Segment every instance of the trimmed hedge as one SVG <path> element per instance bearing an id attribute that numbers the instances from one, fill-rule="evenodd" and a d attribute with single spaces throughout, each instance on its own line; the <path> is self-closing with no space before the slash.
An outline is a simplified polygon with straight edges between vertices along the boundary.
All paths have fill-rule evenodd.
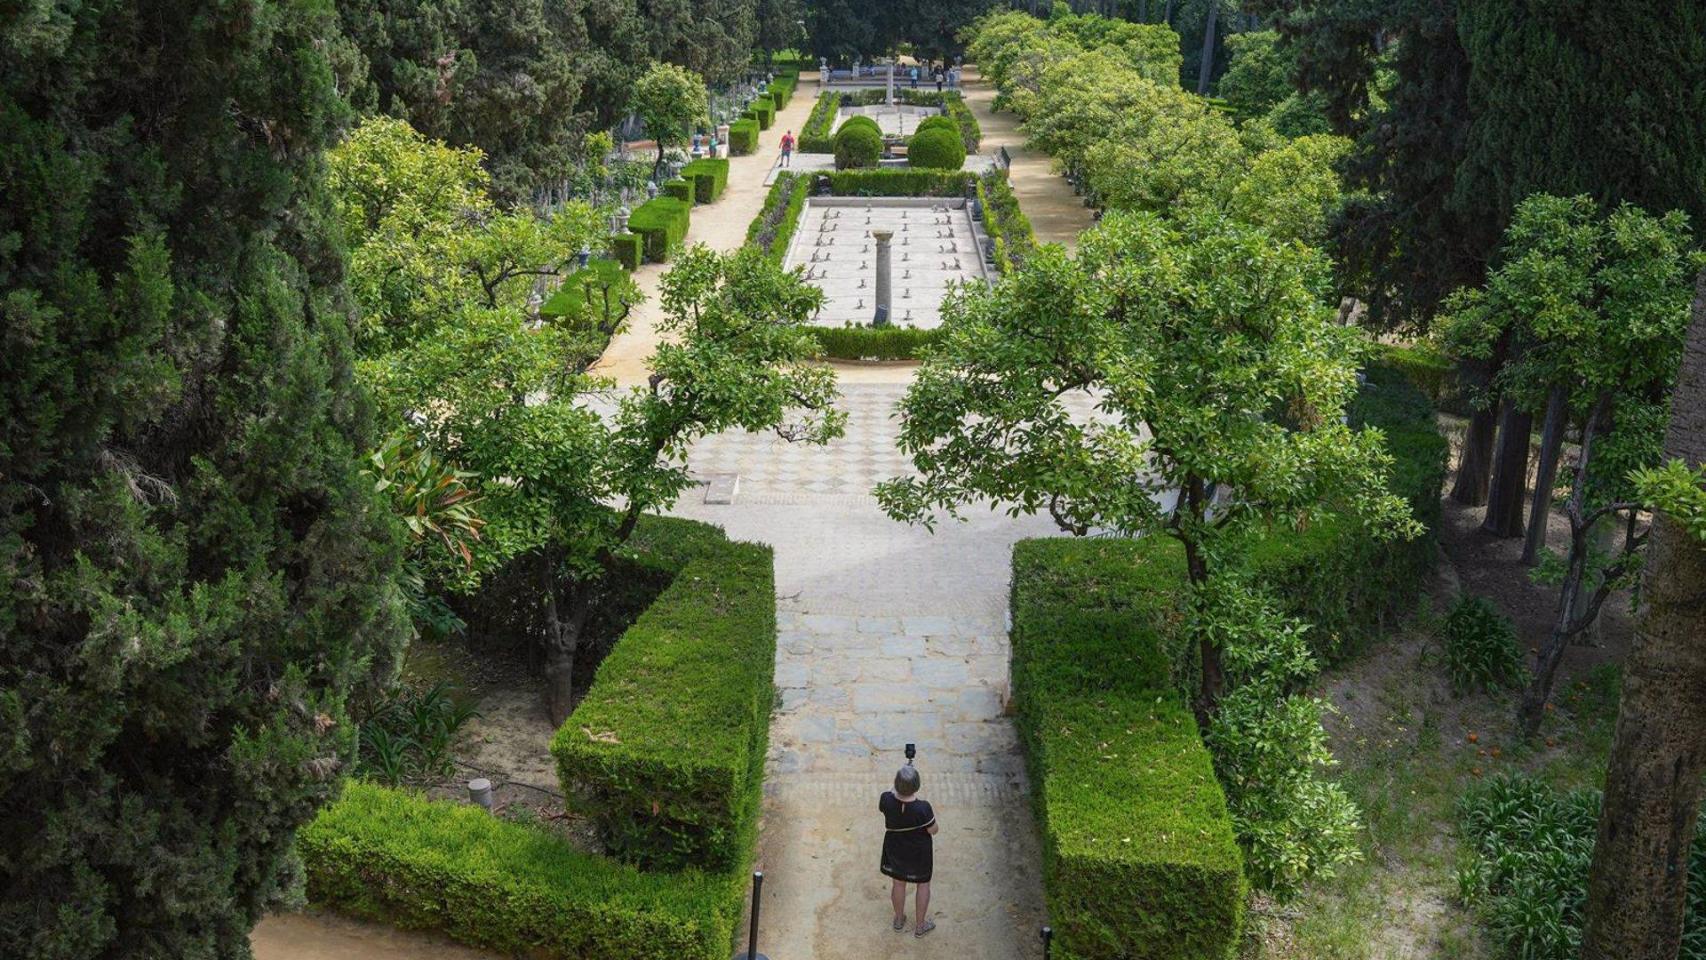
<path id="1" fill-rule="evenodd" d="M 977 194 L 983 208 L 985 229 L 994 246 L 994 258 L 997 269 L 1004 274 L 1022 265 L 1034 251 L 1037 244 L 1033 229 L 1028 219 L 1022 211 L 1013 192 L 1005 170 L 991 170 L 977 178 Z"/>
<path id="2" fill-rule="evenodd" d="M 941 330 L 926 330 L 913 327 L 892 326 L 879 328 L 867 326 L 847 326 L 843 327 L 812 327 L 811 332 L 818 340 L 824 357 L 832 359 L 853 360 L 918 360 L 923 350 L 941 338 Z"/>
<path id="3" fill-rule="evenodd" d="M 1053 923 L 1069 956 L 1092 958 L 1224 958 L 1232 949 L 1244 881 L 1228 875 L 1223 851 L 1232 837 L 1219 790 L 1205 800 L 1199 774 L 1212 770 L 1175 680 L 1190 655 L 1180 630 L 1179 589 L 1185 578 L 1182 548 L 1168 537 L 1137 539 L 1056 539 L 1022 542 L 1014 548 L 1012 666 L 1014 700 L 1032 778 L 1045 847 L 1044 882 Z M 1251 535 L 1243 553 L 1254 579 L 1313 625 L 1308 635 L 1325 662 L 1340 658 L 1363 642 L 1388 614 L 1413 602 L 1434 559 L 1446 444 L 1435 428 L 1426 398 L 1395 367 L 1374 363 L 1349 412 L 1353 426 L 1381 428 L 1395 461 L 1389 487 L 1406 498 L 1431 533 L 1414 541 L 1374 541 L 1355 523 L 1327 518 L 1301 534 L 1290 530 Z M 1171 885 L 1157 893 L 1147 881 L 1153 871 L 1167 873 Z"/>
<path id="4" fill-rule="evenodd" d="M 695 186 L 685 179 L 677 178 L 662 183 L 661 193 L 666 196 L 686 202 L 690 205 L 695 202 Z"/>
<path id="5" fill-rule="evenodd" d="M 613 259 L 630 271 L 637 270 L 642 262 L 643 250 L 643 239 L 634 233 L 624 233 L 612 237 L 610 241 L 610 253 Z"/>
<path id="6" fill-rule="evenodd" d="M 539 308 L 540 316 L 579 318 L 586 307 L 587 297 L 586 283 L 590 281 L 597 286 L 619 280 L 626 275 L 623 265 L 614 260 L 592 260 L 586 268 L 578 270 L 563 280 L 556 292 Z M 602 292 L 595 292 L 595 298 L 602 298 Z M 602 314 L 603 306 L 597 307 Z"/>
<path id="7" fill-rule="evenodd" d="M 784 109 L 795 91 L 798 81 L 797 73 L 792 74 L 782 73 L 768 86 L 767 91 L 775 103 L 778 110 Z"/>
<path id="8" fill-rule="evenodd" d="M 957 131 L 939 128 L 930 128 L 917 133 L 908 141 L 907 158 L 909 167 L 955 171 L 964 167 L 966 152 Z"/>
<path id="9" fill-rule="evenodd" d="M 772 554 L 768 547 L 720 540 L 686 552 L 675 579 L 623 635 L 600 666 L 593 687 L 553 738 L 551 747 L 570 806 L 589 817 L 611 856 L 649 868 L 677 869 L 690 865 L 720 872 L 743 870 L 753 848 L 772 700 L 776 629 Z"/>
<path id="10" fill-rule="evenodd" d="M 797 228 L 799 217 L 808 196 L 810 180 L 808 176 L 782 172 L 772 185 L 760 213 L 750 224 L 746 236 L 746 244 L 759 246 L 770 259 L 779 263 L 784 259 L 790 241 Z"/>
<path id="11" fill-rule="evenodd" d="M 1230 815 L 1193 718 L 1171 683 L 1165 642 L 1171 594 L 1154 591 L 1154 580 L 1177 583 L 1179 565 L 1157 571 L 1147 548 L 1155 541 L 1050 539 L 1020 542 L 1013 551 L 1012 684 L 1019 729 L 1024 742 L 1043 845 L 1044 888 L 1051 922 L 1066 956 L 1096 960 L 1225 960 L 1237 946 L 1247 891 Z"/>
<path id="12" fill-rule="evenodd" d="M 877 167 L 884 148 L 881 136 L 866 126 L 855 125 L 850 121 L 836 133 L 833 150 L 837 170 Z"/>
<path id="13" fill-rule="evenodd" d="M 758 99 L 754 100 L 749 110 L 761 130 L 769 129 L 774 123 L 776 110 L 774 102 L 761 95 Z"/>
<path id="14" fill-rule="evenodd" d="M 725 158 L 702 158 L 691 161 L 683 166 L 680 175 L 695 184 L 695 200 L 701 204 L 714 202 L 726 189 L 729 172 L 729 160 Z"/>
<path id="15" fill-rule="evenodd" d="M 1435 563 L 1448 444 L 1438 431 L 1429 401 L 1398 367 L 1376 361 L 1364 366 L 1365 384 L 1347 410 L 1352 426 L 1382 429 L 1393 460 L 1389 488 L 1408 502 L 1415 517 L 1427 528 L 1427 534 L 1410 541 L 1374 541 L 1353 520 L 1327 517 L 1303 530 L 1255 538 L 1246 555 L 1259 581 L 1265 583 L 1292 614 L 1312 623 L 1307 638 L 1325 666 L 1362 649 L 1392 618 L 1413 603 L 1422 582 Z"/>
<path id="16" fill-rule="evenodd" d="M 859 114 L 850 117 L 841 123 L 837 130 L 837 135 L 854 128 L 865 128 L 877 134 L 879 138 L 883 136 L 881 125 L 867 115 Z"/>
<path id="17" fill-rule="evenodd" d="M 840 103 L 840 96 L 835 93 L 823 93 L 818 99 L 800 132 L 798 140 L 798 150 L 803 153 L 829 153 L 833 151 L 833 142 L 832 135 Z"/>
<path id="18" fill-rule="evenodd" d="M 310 902 L 407 929 L 436 930 L 469 945 L 547 960 L 588 960 L 611 957 L 651 960 L 725 960 L 743 906 L 744 874 L 650 874 L 575 849 L 548 831 L 498 818 L 472 805 L 429 801 L 408 793 L 352 780 L 340 798 L 298 833 L 296 847 L 304 863 Z"/>
<path id="19" fill-rule="evenodd" d="M 741 119 L 730 124 L 729 135 L 729 150 L 731 156 L 740 156 L 752 154 L 756 150 L 759 133 L 759 127 L 757 121 L 752 119 Z"/>
<path id="20" fill-rule="evenodd" d="M 944 115 L 932 115 L 919 122 L 913 130 L 913 137 L 930 129 L 941 129 L 946 130 L 958 136 L 958 128 L 954 121 Z"/>
<path id="21" fill-rule="evenodd" d="M 974 176 L 966 172 L 908 169 L 878 169 L 874 170 L 840 170 L 823 174 L 829 177 L 832 194 L 838 196 L 884 196 L 963 197 Z"/>
<path id="22" fill-rule="evenodd" d="M 1433 344 L 1425 342 L 1413 345 L 1375 344 L 1375 355 L 1383 362 L 1399 369 L 1425 394 L 1437 409 L 1460 416 L 1471 416 L 1473 412 L 1471 392 L 1461 384 L 1455 363 Z"/>
<path id="23" fill-rule="evenodd" d="M 632 212 L 627 225 L 630 231 L 643 239 L 645 259 L 649 262 L 666 262 L 672 250 L 684 240 L 690 224 L 691 202 L 668 196 L 661 195 L 646 202 Z"/>

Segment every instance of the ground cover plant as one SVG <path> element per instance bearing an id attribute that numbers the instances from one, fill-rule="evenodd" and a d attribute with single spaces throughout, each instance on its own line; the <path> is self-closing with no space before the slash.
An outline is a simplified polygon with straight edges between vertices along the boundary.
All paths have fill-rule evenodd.
<path id="1" fill-rule="evenodd" d="M 1486 599 L 1465 594 L 1460 597 L 1448 614 L 1442 628 L 1445 667 L 1454 689 L 1460 692 L 1508 688 L 1519 682 L 1522 676 L 1523 660 L 1513 625 Z"/>

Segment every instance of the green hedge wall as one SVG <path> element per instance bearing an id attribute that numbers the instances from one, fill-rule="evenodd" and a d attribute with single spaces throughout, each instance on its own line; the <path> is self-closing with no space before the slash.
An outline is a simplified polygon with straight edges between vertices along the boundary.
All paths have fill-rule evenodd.
<path id="1" fill-rule="evenodd" d="M 923 349 L 940 339 L 941 331 L 895 326 L 880 328 L 861 326 L 857 327 L 814 327 L 810 330 L 818 340 L 824 357 L 847 360 L 915 360 L 921 357 Z"/>
<path id="2" fill-rule="evenodd" d="M 1473 413 L 1471 393 L 1461 383 L 1455 363 L 1430 342 L 1411 345 L 1377 344 L 1375 348 L 1376 357 L 1384 363 L 1402 370 L 1429 399 L 1437 409 L 1460 416 L 1469 416 Z"/>
<path id="3" fill-rule="evenodd" d="M 1218 787 L 1207 800 L 1199 774 L 1213 771 L 1184 704 L 1178 678 L 1189 655 L 1179 631 L 1179 588 L 1185 578 L 1182 550 L 1171 538 L 1065 539 L 1026 541 L 1014 547 L 1012 688 L 1045 841 L 1045 894 L 1068 956 L 1090 958 L 1225 958 L 1235 938 L 1244 881 L 1237 879 L 1238 907 L 1227 906 L 1233 889 L 1223 856 L 1232 833 L 1218 824 L 1226 809 Z M 1364 645 L 1389 614 L 1412 604 L 1435 557 L 1446 443 L 1435 428 L 1428 400 L 1397 367 L 1377 362 L 1364 369 L 1366 381 L 1349 411 L 1353 426 L 1381 428 L 1395 461 L 1389 482 L 1430 530 L 1416 541 L 1374 541 L 1356 524 L 1329 518 L 1300 533 L 1288 530 L 1253 536 L 1242 547 L 1255 579 L 1314 625 L 1308 635 L 1326 662 Z M 1171 840 L 1195 835 L 1196 844 L 1144 843 L 1139 830 L 1160 830 Z M 1171 871 L 1172 887 L 1145 886 L 1151 871 Z M 1199 858 L 1180 867 L 1162 857 Z"/>
<path id="4" fill-rule="evenodd" d="M 562 281 L 558 289 L 539 309 L 541 316 L 579 318 L 585 309 L 587 298 L 587 285 L 589 281 L 599 286 L 622 278 L 626 272 L 622 264 L 614 260 L 592 260 L 587 267 L 576 271 Z M 602 316 L 602 292 L 595 286 L 594 299 Z"/>
<path id="5" fill-rule="evenodd" d="M 577 850 L 547 831 L 497 818 L 472 805 L 429 801 L 412 794 L 356 781 L 346 785 L 343 795 L 298 833 L 296 847 L 304 862 L 309 901 L 402 928 L 436 930 L 469 945 L 547 960 L 589 960 L 619 957 L 652 960 L 725 960 L 743 904 L 744 874 L 650 874 Z"/>
<path id="6" fill-rule="evenodd" d="M 681 176 L 695 184 L 695 198 L 698 203 L 710 203 L 719 198 L 726 188 L 729 172 L 729 160 L 725 158 L 701 158 L 689 162 L 681 169 Z"/>
<path id="7" fill-rule="evenodd" d="M 833 171 L 823 175 L 829 176 L 832 194 L 838 196 L 964 196 L 973 175 L 963 171 L 947 171 L 903 169 Z"/>
<path id="8" fill-rule="evenodd" d="M 683 201 L 690 205 L 695 202 L 695 188 L 694 184 L 685 179 L 677 178 L 662 183 L 661 193 L 665 196 Z"/>
<path id="9" fill-rule="evenodd" d="M 772 185 L 759 214 L 750 224 L 746 236 L 746 243 L 760 247 L 774 261 L 781 262 L 785 257 L 790 240 L 797 228 L 799 217 L 808 196 L 810 176 L 782 173 Z"/>
<path id="10" fill-rule="evenodd" d="M 691 202 L 668 196 L 659 196 L 646 202 L 632 212 L 627 224 L 630 231 L 643 239 L 645 259 L 650 262 L 666 262 L 672 250 L 684 240 L 690 224 Z"/>
<path id="11" fill-rule="evenodd" d="M 798 140 L 798 150 L 803 153 L 830 153 L 834 150 L 832 136 L 840 102 L 840 95 L 836 93 L 823 93 L 818 99 L 800 132 Z"/>
<path id="12" fill-rule="evenodd" d="M 754 101 L 750 109 L 761 130 L 768 129 L 773 125 L 776 111 L 775 104 L 766 97 L 761 97 Z"/>
<path id="13" fill-rule="evenodd" d="M 729 133 L 729 150 L 731 156 L 740 156 L 752 154 L 756 150 L 759 132 L 759 127 L 756 120 L 750 119 L 743 119 L 731 123 Z"/>
<path id="14" fill-rule="evenodd" d="M 612 237 L 610 241 L 610 255 L 628 271 L 637 270 L 642 261 L 643 251 L 643 239 L 634 233 L 624 233 Z"/>
<path id="15" fill-rule="evenodd" d="M 1437 428 L 1429 401 L 1400 368 L 1377 360 L 1364 366 L 1365 384 L 1347 410 L 1352 426 L 1382 429 L 1393 460 L 1390 488 L 1409 502 L 1414 516 L 1428 529 L 1425 535 L 1409 541 L 1374 541 L 1354 522 L 1329 516 L 1302 532 L 1292 531 L 1252 540 L 1247 554 L 1259 580 L 1267 584 L 1292 613 L 1313 624 L 1307 635 L 1324 664 L 1335 663 L 1362 649 L 1393 617 L 1414 602 L 1424 577 L 1435 564 L 1448 443 Z"/>
<path id="16" fill-rule="evenodd" d="M 1006 170 L 991 170 L 977 178 L 977 192 L 983 208 L 985 229 L 994 246 L 996 268 L 1004 274 L 1022 266 L 1036 248 L 1036 238 L 1030 222 L 1022 211 L 1012 191 Z"/>
<path id="17" fill-rule="evenodd" d="M 1230 815 L 1195 723 L 1170 681 L 1165 634 L 1171 592 L 1156 592 L 1154 582 L 1177 582 L 1179 568 L 1156 570 L 1145 541 L 1052 539 L 1021 542 L 1013 550 L 1012 683 L 1018 725 L 1024 742 L 1044 851 L 1044 887 L 1050 918 L 1064 956 L 1100 960 L 1226 960 L 1238 941 L 1247 891 Z"/>
<path id="18" fill-rule="evenodd" d="M 784 109 L 795 91 L 798 81 L 797 73 L 793 74 L 778 74 L 776 79 L 770 84 L 767 90 L 775 103 L 778 110 Z"/>
<path id="19" fill-rule="evenodd" d="M 600 666 L 593 686 L 552 740 L 551 748 L 570 805 L 590 817 L 611 856 L 649 868 L 676 869 L 691 865 L 717 871 L 741 870 L 753 847 L 772 698 L 775 645 L 774 583 L 771 550 L 759 545 L 723 541 L 688 555 L 672 583 L 623 635 Z"/>

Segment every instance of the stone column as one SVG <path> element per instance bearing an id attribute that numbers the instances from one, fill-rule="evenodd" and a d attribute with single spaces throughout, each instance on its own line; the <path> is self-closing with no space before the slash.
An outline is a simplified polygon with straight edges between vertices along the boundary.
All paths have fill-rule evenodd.
<path id="1" fill-rule="evenodd" d="M 892 107 L 895 103 L 894 90 L 895 69 L 896 65 L 895 61 L 891 59 L 888 64 L 887 77 L 886 100 L 887 105 Z"/>
<path id="2" fill-rule="evenodd" d="M 870 233 L 876 244 L 875 266 L 876 270 L 875 293 L 876 316 L 883 326 L 893 322 L 890 312 L 891 284 L 891 251 L 890 242 L 893 235 L 892 231 L 882 230 L 874 230 Z"/>

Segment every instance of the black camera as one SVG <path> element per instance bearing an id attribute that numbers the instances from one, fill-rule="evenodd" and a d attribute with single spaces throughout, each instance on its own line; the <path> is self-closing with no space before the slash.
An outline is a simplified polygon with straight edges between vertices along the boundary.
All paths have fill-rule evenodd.
<path id="1" fill-rule="evenodd" d="M 906 759 L 910 762 L 916 758 L 916 743 L 905 743 L 904 751 Z"/>

